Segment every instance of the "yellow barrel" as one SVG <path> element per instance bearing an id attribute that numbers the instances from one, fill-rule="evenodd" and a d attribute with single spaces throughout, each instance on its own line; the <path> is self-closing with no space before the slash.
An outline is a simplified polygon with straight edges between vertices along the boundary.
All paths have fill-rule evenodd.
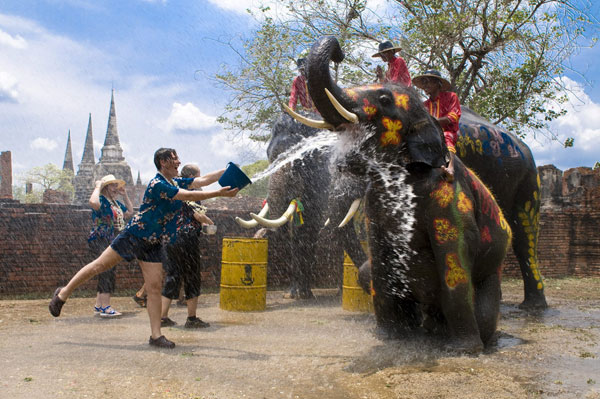
<path id="1" fill-rule="evenodd" d="M 220 284 L 220 309 L 232 311 L 261 311 L 266 309 L 266 294 L 268 246 L 268 239 L 232 238 L 224 238 L 222 248 L 222 266 Z"/>
<path id="2" fill-rule="evenodd" d="M 342 307 L 344 310 L 361 312 L 374 312 L 372 296 L 366 293 L 358 284 L 358 268 L 353 263 L 347 253 L 344 253 L 344 265 L 342 303 Z"/>

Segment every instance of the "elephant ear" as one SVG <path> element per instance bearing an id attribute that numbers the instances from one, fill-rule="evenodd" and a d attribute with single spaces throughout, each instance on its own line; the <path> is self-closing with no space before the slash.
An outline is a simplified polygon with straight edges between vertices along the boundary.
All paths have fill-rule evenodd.
<path id="1" fill-rule="evenodd" d="M 407 166 L 417 166 L 413 164 L 423 164 L 433 168 L 437 168 L 447 164 L 448 150 L 445 144 L 443 136 L 443 132 L 438 122 L 428 114 L 423 117 L 412 124 L 410 131 L 405 140 L 408 151 L 408 158 L 406 161 Z"/>

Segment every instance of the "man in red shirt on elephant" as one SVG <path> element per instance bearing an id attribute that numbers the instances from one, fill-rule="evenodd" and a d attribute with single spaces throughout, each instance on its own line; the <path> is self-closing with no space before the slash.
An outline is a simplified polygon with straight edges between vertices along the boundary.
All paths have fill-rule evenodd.
<path id="1" fill-rule="evenodd" d="M 413 80 L 414 85 L 424 90 L 429 97 L 424 103 L 430 114 L 438 121 L 444 132 L 445 141 L 449 151 L 456 154 L 455 146 L 458 138 L 459 122 L 461 111 L 460 102 L 456 93 L 449 91 L 451 86 L 450 82 L 442 77 L 439 71 L 435 70 L 427 70 L 423 74 L 416 77 Z M 452 157 L 448 165 L 444 169 L 452 180 L 454 172 Z"/>
<path id="2" fill-rule="evenodd" d="M 411 78 L 406 64 L 403 58 L 394 54 L 402 49 L 393 45 L 391 41 L 385 41 L 380 43 L 378 48 L 378 52 L 372 55 L 372 57 L 381 57 L 383 61 L 388 62 L 388 68 L 384 77 L 382 66 L 378 66 L 376 71 L 377 77 L 377 81 L 384 83 L 388 82 L 393 83 L 400 83 L 411 87 Z"/>

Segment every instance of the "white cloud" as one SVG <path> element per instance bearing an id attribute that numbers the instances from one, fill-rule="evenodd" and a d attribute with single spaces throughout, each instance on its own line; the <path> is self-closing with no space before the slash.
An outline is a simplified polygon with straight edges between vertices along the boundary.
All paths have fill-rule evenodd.
<path id="1" fill-rule="evenodd" d="M 25 39 L 19 35 L 13 36 L 6 32 L 0 29 L 0 45 L 6 45 L 18 49 L 27 49 L 27 43 Z"/>
<path id="2" fill-rule="evenodd" d="M 172 132 L 182 132 L 195 133 L 210 132 L 221 128 L 216 123 L 216 118 L 203 113 L 200 109 L 190 102 L 183 104 L 175 102 L 172 107 L 171 113 L 168 118 L 166 124 L 167 131 Z"/>
<path id="3" fill-rule="evenodd" d="M 41 137 L 37 137 L 39 138 L 36 138 L 30 142 L 30 147 L 33 149 L 44 150 L 49 152 L 54 150 L 58 147 L 58 143 L 55 140 Z"/>
<path id="4" fill-rule="evenodd" d="M 546 137 L 536 137 L 530 136 L 525 140 L 532 150 L 538 166 L 552 164 L 563 170 L 575 167 L 584 166 L 592 167 L 594 163 L 600 160 L 600 152 L 598 148 L 600 144 L 600 104 L 594 103 L 585 92 L 581 84 L 565 77 L 561 79 L 568 89 L 569 102 L 566 106 L 567 114 L 551 122 L 550 127 L 558 136 L 556 141 Z M 569 137 L 574 138 L 574 147 L 563 148 L 564 140 Z"/>
<path id="5" fill-rule="evenodd" d="M 17 89 L 18 89 L 17 79 L 9 73 L 0 70 L 0 102 L 17 102 L 19 94 Z"/>

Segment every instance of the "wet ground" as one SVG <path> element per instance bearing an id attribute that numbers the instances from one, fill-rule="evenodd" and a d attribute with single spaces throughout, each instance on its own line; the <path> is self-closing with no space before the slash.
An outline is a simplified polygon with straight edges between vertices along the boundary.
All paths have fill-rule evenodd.
<path id="1" fill-rule="evenodd" d="M 600 279 L 547 279 L 546 293 L 551 308 L 540 315 L 527 314 L 516 307 L 522 298 L 521 281 L 512 279 L 503 283 L 503 299 L 497 344 L 478 357 L 463 357 L 444 352 L 435 342 L 425 339 L 410 341 L 380 341 L 374 335 L 373 315 L 343 311 L 334 290 L 316 290 L 317 300 L 297 301 L 282 299 L 282 292 L 268 292 L 266 312 L 237 313 L 219 310 L 217 294 L 202 295 L 197 314 L 212 325 L 208 329 L 192 331 L 181 328 L 186 316 L 185 308 L 173 307 L 170 316 L 181 325 L 162 330 L 165 335 L 177 343 L 175 350 L 156 350 L 148 346 L 149 327 L 146 313 L 129 298 L 113 298 L 113 306 L 125 314 L 119 319 L 102 319 L 92 314 L 93 298 L 73 298 L 66 304 L 61 318 L 53 319 L 47 312 L 48 300 L 0 300 L 0 398 L 328 398 L 600 398 Z"/>

